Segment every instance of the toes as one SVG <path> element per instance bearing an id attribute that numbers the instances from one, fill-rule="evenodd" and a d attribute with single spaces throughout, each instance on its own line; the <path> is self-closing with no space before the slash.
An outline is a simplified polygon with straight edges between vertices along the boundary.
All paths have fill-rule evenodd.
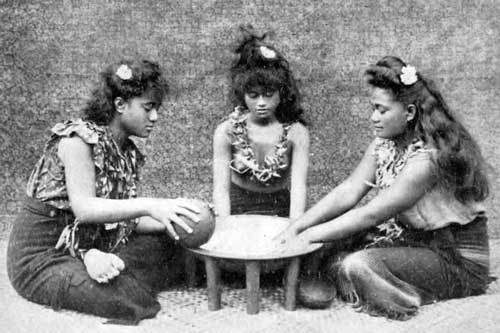
<path id="1" fill-rule="evenodd" d="M 114 268 L 120 271 L 124 269 L 125 267 L 125 265 L 122 259 L 115 255 L 112 255 L 111 263 Z"/>
<path id="2" fill-rule="evenodd" d="M 110 280 L 105 276 L 100 276 L 102 277 L 98 277 L 96 280 L 97 282 L 103 284 L 101 283 L 106 283 Z"/>

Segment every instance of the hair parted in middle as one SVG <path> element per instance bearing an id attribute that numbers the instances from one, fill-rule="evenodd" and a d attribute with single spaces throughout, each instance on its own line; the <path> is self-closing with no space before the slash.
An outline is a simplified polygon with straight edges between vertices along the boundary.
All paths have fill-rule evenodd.
<path id="1" fill-rule="evenodd" d="M 253 88 L 260 87 L 272 91 L 278 91 L 280 96 L 280 103 L 276 110 L 276 117 L 280 123 L 305 122 L 302 118 L 303 110 L 300 106 L 300 96 L 295 78 L 294 78 L 288 62 L 281 53 L 272 46 L 264 42 L 267 34 L 257 35 L 251 25 L 239 26 L 243 37 L 236 49 L 234 51 L 238 56 L 230 70 L 231 90 L 231 96 L 234 106 L 245 105 L 244 95 Z"/>
<path id="2" fill-rule="evenodd" d="M 489 194 L 489 183 L 484 169 L 486 165 L 478 145 L 470 134 L 451 111 L 441 94 L 432 81 L 424 77 L 419 72 L 415 72 L 415 80 L 408 84 L 404 83 L 402 77 L 405 68 L 410 67 L 399 58 L 392 56 L 386 56 L 366 70 L 369 84 L 376 87 L 389 90 L 393 93 L 395 100 L 400 102 L 406 107 L 413 104 L 416 109 L 416 115 L 407 128 L 415 133 L 413 135 L 438 150 L 435 160 L 437 167 L 439 181 L 446 188 L 454 189 L 455 197 L 462 202 L 484 200 Z"/>

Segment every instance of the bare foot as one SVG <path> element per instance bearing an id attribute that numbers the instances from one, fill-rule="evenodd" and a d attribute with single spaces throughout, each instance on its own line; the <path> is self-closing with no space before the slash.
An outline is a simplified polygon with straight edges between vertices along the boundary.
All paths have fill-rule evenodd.
<path id="1" fill-rule="evenodd" d="M 114 254 L 106 253 L 96 249 L 91 249 L 85 254 L 84 259 L 84 263 L 86 267 L 88 273 L 90 277 L 100 283 L 106 283 L 108 282 L 120 274 L 120 273 L 125 267 L 124 261 Z"/>

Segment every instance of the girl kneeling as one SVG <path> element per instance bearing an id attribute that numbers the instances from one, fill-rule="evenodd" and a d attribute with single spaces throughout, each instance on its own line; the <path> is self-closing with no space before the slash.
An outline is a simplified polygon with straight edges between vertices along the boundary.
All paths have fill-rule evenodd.
<path id="1" fill-rule="evenodd" d="M 214 135 L 213 177 L 214 181 L 213 200 L 220 218 L 231 214 L 255 214 L 297 217 L 304 212 L 306 203 L 306 187 L 308 160 L 309 135 L 301 117 L 303 111 L 299 103 L 300 96 L 288 62 L 275 48 L 263 42 L 265 35 L 260 37 L 247 29 L 243 29 L 245 36 L 236 51 L 238 58 L 231 69 L 231 86 L 235 108 L 228 119 L 218 126 Z"/>

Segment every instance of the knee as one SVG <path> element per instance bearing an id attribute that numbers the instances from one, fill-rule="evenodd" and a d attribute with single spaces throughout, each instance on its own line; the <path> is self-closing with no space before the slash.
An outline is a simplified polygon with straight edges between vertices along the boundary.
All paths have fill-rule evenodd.
<path id="1" fill-rule="evenodd" d="M 367 286 L 371 285 L 372 274 L 371 274 L 373 262 L 369 256 L 363 251 L 360 251 L 348 254 L 340 260 L 333 266 L 332 271 L 333 280 L 340 296 L 350 303 L 359 304 L 362 291 Z"/>
<path id="2" fill-rule="evenodd" d="M 368 255 L 366 251 L 359 251 L 350 254 L 345 257 L 340 263 L 340 271 L 351 280 L 354 280 L 362 278 L 368 275 L 365 273 L 370 272 L 373 264 L 372 258 Z"/>

